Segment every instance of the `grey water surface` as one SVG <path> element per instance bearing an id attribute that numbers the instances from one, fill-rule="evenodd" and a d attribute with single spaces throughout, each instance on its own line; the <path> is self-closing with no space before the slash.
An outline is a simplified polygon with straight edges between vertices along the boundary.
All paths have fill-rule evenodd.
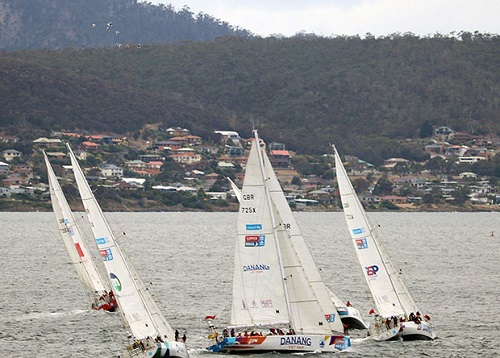
<path id="1" fill-rule="evenodd" d="M 365 339 L 362 332 L 352 332 L 352 350 L 341 354 L 356 357 L 498 357 L 500 332 L 500 272 L 499 268 L 500 218 L 499 213 L 370 213 L 371 218 L 380 226 L 377 230 L 386 249 L 404 276 L 407 284 L 421 310 L 431 316 L 438 339 L 430 341 L 376 343 Z M 88 310 L 89 300 L 70 262 L 58 232 L 53 213 L 13 213 L 1 212 L 0 220 L 0 357 L 113 357 L 127 345 L 127 335 L 119 315 Z M 204 316 L 217 314 L 216 325 L 221 327 L 229 322 L 236 213 L 105 213 L 122 247 L 154 295 L 171 325 L 182 333 L 186 331 L 191 356 L 212 355 L 203 349 L 209 344 Z M 296 218 L 325 281 L 336 294 L 358 308 L 369 323 L 372 300 L 355 255 L 342 213 L 295 213 Z M 90 234 L 82 213 L 76 213 L 85 231 Z M 274 354 L 259 355 L 266 358 Z"/>

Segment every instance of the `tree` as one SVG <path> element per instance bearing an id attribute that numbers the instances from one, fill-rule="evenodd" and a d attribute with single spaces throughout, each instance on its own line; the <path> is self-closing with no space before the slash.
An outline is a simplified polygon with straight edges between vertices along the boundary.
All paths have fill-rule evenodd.
<path id="1" fill-rule="evenodd" d="M 388 180 L 387 175 L 383 175 L 378 181 L 375 186 L 373 190 L 373 194 L 376 195 L 387 195 L 392 193 L 392 183 Z"/>
<path id="2" fill-rule="evenodd" d="M 425 138 L 432 137 L 434 133 L 432 124 L 431 124 L 429 120 L 425 120 L 427 121 L 424 121 L 420 128 L 419 135 L 420 138 Z"/>

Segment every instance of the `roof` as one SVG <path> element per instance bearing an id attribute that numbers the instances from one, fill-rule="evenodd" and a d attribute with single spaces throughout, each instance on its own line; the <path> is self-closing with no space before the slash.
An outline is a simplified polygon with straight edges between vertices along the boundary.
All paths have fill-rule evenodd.
<path id="1" fill-rule="evenodd" d="M 33 141 L 33 143 L 61 143 L 63 142 L 59 139 L 50 139 L 45 137 L 41 137 Z"/>
<path id="2" fill-rule="evenodd" d="M 275 156 L 290 156 L 289 151 L 287 150 L 272 150 L 270 153 L 270 155 Z"/>
<path id="3" fill-rule="evenodd" d="M 86 142 L 82 142 L 82 146 L 83 145 L 87 147 L 97 147 L 100 145 L 98 144 L 93 142 L 85 141 Z"/>

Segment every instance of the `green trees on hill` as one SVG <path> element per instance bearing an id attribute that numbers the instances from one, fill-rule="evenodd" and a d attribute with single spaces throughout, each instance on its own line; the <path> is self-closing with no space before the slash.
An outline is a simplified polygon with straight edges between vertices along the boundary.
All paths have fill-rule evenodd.
<path id="1" fill-rule="evenodd" d="M 340 150 L 357 155 L 367 161 L 378 165 L 387 157 L 402 157 L 418 161 L 426 159 L 421 152 L 401 139 L 427 137 L 436 126 L 447 125 L 455 130 L 478 134 L 500 134 L 500 113 L 498 109 L 498 94 L 500 90 L 500 76 L 496 59 L 500 57 L 500 39 L 498 35 L 464 33 L 459 36 L 418 37 L 411 34 L 398 34 L 379 38 L 298 36 L 290 38 L 222 38 L 208 42 L 190 42 L 134 48 L 97 49 L 0 53 L 0 95 L 4 101 L 0 107 L 0 125 L 18 128 L 34 127 L 44 129 L 58 128 L 136 132 L 147 123 L 182 126 L 205 138 L 216 129 L 237 130 L 243 137 L 248 136 L 255 126 L 268 141 L 286 142 L 287 148 L 303 154 L 329 153 L 329 143 L 335 143 Z"/>

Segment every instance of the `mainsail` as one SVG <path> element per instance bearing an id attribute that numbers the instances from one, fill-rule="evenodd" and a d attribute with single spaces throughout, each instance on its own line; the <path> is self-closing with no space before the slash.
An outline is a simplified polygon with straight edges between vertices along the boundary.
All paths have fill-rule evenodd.
<path id="1" fill-rule="evenodd" d="M 378 313 L 384 317 L 409 315 L 412 311 L 417 313 L 418 309 L 406 286 L 400 277 L 399 273 L 377 239 L 367 217 L 364 209 L 350 181 L 337 151 L 333 147 L 334 151 L 336 172 L 340 195 L 348 228 L 355 248 L 356 253 L 367 283 L 373 296 Z"/>
<path id="2" fill-rule="evenodd" d="M 106 292 L 105 282 L 102 278 L 94 262 L 80 230 L 75 221 L 75 219 L 55 174 L 45 152 L 43 152 L 45 162 L 47 169 L 50 196 L 54 213 L 58 224 L 60 234 L 62 238 L 72 262 L 83 284 L 89 291 L 100 295 Z"/>
<path id="3" fill-rule="evenodd" d="M 233 282 L 233 304 L 231 321 L 233 325 L 246 325 L 282 323 L 289 323 L 297 332 L 313 334 L 328 334 L 333 331 L 341 332 L 343 328 L 335 307 L 322 280 L 295 221 L 267 156 L 260 146 L 258 134 L 254 131 L 254 140 L 247 163 L 241 197 L 240 210 L 238 216 L 235 267 Z"/>
<path id="4" fill-rule="evenodd" d="M 279 242 L 283 256 L 283 262 L 295 325 L 306 332 L 315 333 L 323 333 L 328 326 L 330 332 L 343 332 L 343 326 L 332 299 L 340 301 L 326 286 L 315 263 L 280 185 L 266 152 L 262 151 L 263 161 L 267 183 L 273 204 L 277 211 L 279 220 L 277 223 L 279 232 L 281 233 Z M 317 317 L 322 315 L 327 321 L 320 325 Z"/>
<path id="5" fill-rule="evenodd" d="M 163 338 L 174 339 L 174 332 L 159 309 L 148 291 L 134 269 L 121 250 L 85 177 L 69 145 L 67 145 L 80 195 L 92 227 L 92 231 L 110 279 L 122 313 L 136 339 L 143 339 L 147 337 L 155 337 L 159 336 Z"/>

